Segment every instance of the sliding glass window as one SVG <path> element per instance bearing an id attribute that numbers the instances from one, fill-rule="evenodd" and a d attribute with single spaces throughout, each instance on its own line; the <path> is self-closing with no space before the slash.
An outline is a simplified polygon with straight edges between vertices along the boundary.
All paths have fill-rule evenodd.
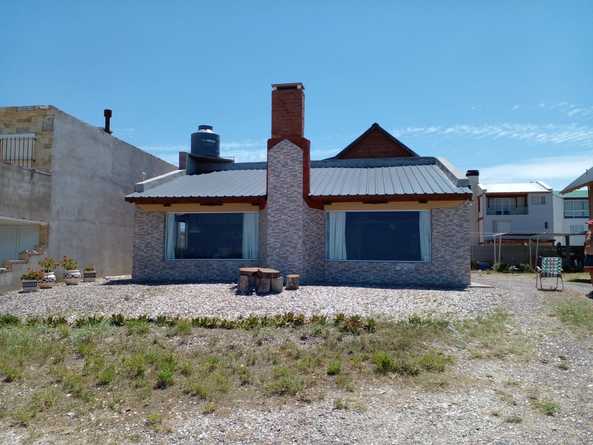
<path id="1" fill-rule="evenodd" d="M 184 214 L 168 214 L 166 225 L 166 259 L 256 259 L 258 254 L 259 226 L 259 215 L 255 213 L 188 213 Z"/>
<path id="2" fill-rule="evenodd" d="M 327 212 L 326 237 L 327 257 L 331 260 L 396 261 L 406 261 L 425 262 L 430 261 L 431 243 L 431 223 L 429 211 L 398 211 L 394 212 L 384 211 L 360 212 Z"/>

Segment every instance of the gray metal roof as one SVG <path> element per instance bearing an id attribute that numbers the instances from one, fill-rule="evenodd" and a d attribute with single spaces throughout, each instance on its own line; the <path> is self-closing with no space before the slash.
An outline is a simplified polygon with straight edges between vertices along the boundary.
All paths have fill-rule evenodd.
<path id="1" fill-rule="evenodd" d="M 568 193 L 583 187 L 589 184 L 589 183 L 593 183 L 593 167 L 588 169 L 585 173 L 576 179 L 561 191 L 562 194 Z"/>
<path id="2" fill-rule="evenodd" d="M 169 182 L 159 185 L 144 192 L 130 194 L 127 198 L 174 198 L 181 197 L 185 198 L 196 197 L 239 197 L 266 196 L 266 170 L 259 170 L 240 170 L 220 171 L 196 175 L 184 176 L 173 179 Z"/>
<path id="3" fill-rule="evenodd" d="M 378 196 L 454 194 L 464 195 L 470 193 L 465 180 L 457 177 L 435 158 L 418 158 L 332 160 L 316 161 L 311 162 L 310 196 Z M 140 193 L 133 193 L 127 198 L 167 198 L 260 197 L 266 195 L 266 163 L 252 163 L 221 164 L 218 171 L 194 175 L 178 177 Z"/>
<path id="4" fill-rule="evenodd" d="M 466 194 L 470 192 L 467 188 L 459 187 L 450 180 L 437 164 L 429 165 L 414 165 L 368 168 L 311 168 L 311 196 L 320 196 L 387 195 L 457 194 Z"/>

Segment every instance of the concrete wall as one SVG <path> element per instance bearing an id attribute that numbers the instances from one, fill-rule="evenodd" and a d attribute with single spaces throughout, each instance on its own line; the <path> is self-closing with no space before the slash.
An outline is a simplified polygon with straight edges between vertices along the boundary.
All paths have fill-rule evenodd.
<path id="1" fill-rule="evenodd" d="M 107 134 L 103 130 L 86 124 L 57 109 L 54 122 L 54 138 L 52 160 L 51 209 L 49 232 L 49 254 L 57 258 L 67 255 L 75 258 L 82 267 L 87 264 L 94 264 L 99 275 L 124 274 L 131 272 L 134 230 L 134 206 L 124 201 L 125 195 L 134 192 L 134 184 L 144 179 L 143 172 L 150 178 L 176 169 L 176 167 L 135 147 Z"/>
<path id="2" fill-rule="evenodd" d="M 528 205 L 528 215 L 489 215 L 485 211 L 484 218 L 484 230 L 485 234 L 492 234 L 494 231 L 494 221 L 507 221 L 511 223 L 511 233 L 541 233 L 548 232 L 552 233 L 554 230 L 554 212 L 553 195 L 550 191 L 546 193 L 530 193 L 527 195 Z M 546 204 L 533 204 L 532 198 L 537 195 L 546 195 Z M 546 221 L 548 224 L 548 230 L 544 229 Z M 487 199 L 482 203 L 487 206 Z"/>
<path id="3" fill-rule="evenodd" d="M 49 221 L 50 215 L 50 208 L 52 176 L 48 173 L 31 169 L 27 169 L 12 165 L 6 164 L 0 162 L 0 218 L 4 217 L 9 218 L 45 222 Z"/>

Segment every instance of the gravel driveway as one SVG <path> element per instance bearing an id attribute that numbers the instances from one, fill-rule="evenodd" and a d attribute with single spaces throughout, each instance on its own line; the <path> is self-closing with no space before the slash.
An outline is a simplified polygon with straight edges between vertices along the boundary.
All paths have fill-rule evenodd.
<path id="1" fill-rule="evenodd" d="M 185 317 L 210 316 L 234 318 L 251 314 L 264 315 L 292 312 L 306 315 L 317 314 L 332 315 L 338 313 L 395 318 L 406 318 L 412 314 L 443 316 L 461 318 L 486 312 L 503 303 L 507 294 L 497 289 L 472 288 L 464 291 L 408 289 L 387 289 L 362 287 L 302 286 L 298 291 L 285 291 L 281 294 L 265 296 L 244 296 L 236 295 L 234 286 L 227 284 L 138 285 L 125 281 L 82 283 L 76 286 L 59 285 L 54 288 L 28 294 L 13 292 L 0 296 L 0 312 L 29 317 L 59 315 L 74 318 L 97 314 L 106 315 L 120 313 L 127 316 L 147 316 L 167 315 Z"/>

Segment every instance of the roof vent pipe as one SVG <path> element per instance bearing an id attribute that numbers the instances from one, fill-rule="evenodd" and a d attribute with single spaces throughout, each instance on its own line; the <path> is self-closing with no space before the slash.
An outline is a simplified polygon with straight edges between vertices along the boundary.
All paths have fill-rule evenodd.
<path id="1" fill-rule="evenodd" d="M 110 128 L 110 120 L 112 116 L 112 110 L 110 109 L 104 109 L 104 119 L 105 117 L 104 131 L 109 134 L 113 133 L 112 132 Z"/>

